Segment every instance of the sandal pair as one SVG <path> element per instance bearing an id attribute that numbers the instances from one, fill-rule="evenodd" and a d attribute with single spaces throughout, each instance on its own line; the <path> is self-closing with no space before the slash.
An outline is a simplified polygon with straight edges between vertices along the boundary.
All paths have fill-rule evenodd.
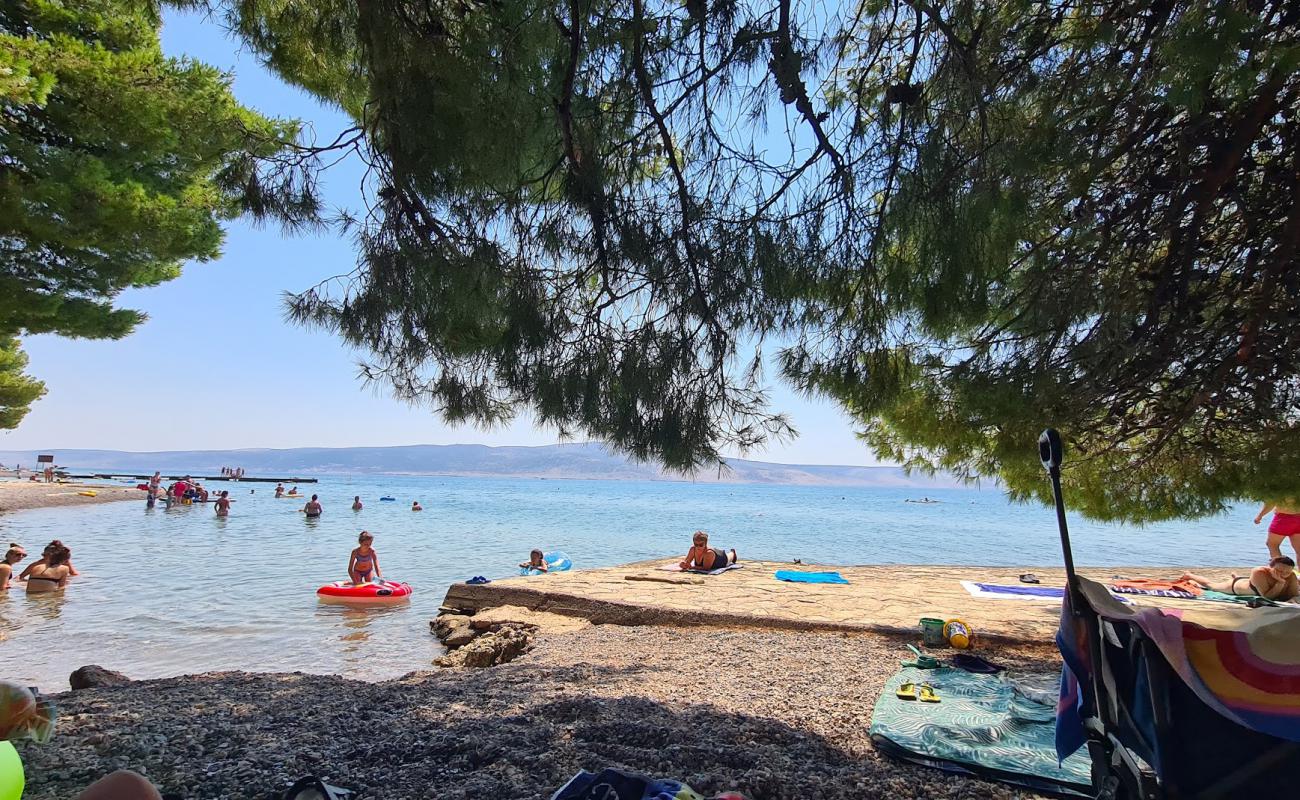
<path id="1" fill-rule="evenodd" d="M 899 699 L 933 703 L 941 702 L 940 698 L 932 685 L 925 683 L 921 684 L 919 688 L 912 682 L 904 682 L 896 691 L 896 695 Z"/>

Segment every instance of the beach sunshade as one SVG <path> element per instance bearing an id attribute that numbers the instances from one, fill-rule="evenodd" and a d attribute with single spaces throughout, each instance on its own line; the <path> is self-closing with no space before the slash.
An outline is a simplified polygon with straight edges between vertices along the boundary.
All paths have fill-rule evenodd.
<path id="1" fill-rule="evenodd" d="M 1089 759 L 1079 754 L 1058 765 L 1053 738 L 1054 709 L 1040 691 L 1018 691 L 1015 682 L 996 675 L 975 674 L 952 668 L 924 671 L 906 667 L 888 680 L 875 706 L 869 733 L 876 749 L 895 758 L 956 773 L 980 776 L 1036 791 L 1069 796 L 1089 796 Z M 898 698 L 896 691 L 907 685 L 921 687 L 920 700 L 926 700 L 925 688 L 930 686 L 936 700 L 922 703 Z"/>
<path id="2" fill-rule="evenodd" d="M 1249 608 L 1215 603 L 1193 610 L 1125 606 L 1115 601 L 1101 584 L 1079 578 L 1078 607 L 1067 597 L 1057 642 L 1065 661 L 1056 734 L 1058 754 L 1072 754 L 1087 744 L 1102 778 L 1117 785 L 1116 798 L 1210 798 L 1264 794 L 1290 782 L 1300 747 L 1300 608 Z"/>

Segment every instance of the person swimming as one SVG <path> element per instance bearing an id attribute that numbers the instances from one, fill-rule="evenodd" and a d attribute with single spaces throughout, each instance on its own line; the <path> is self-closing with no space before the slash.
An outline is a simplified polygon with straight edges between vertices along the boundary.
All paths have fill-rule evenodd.
<path id="1" fill-rule="evenodd" d="M 359 496 L 354 496 L 354 502 L 351 508 L 355 511 L 359 511 L 363 509 L 363 505 L 361 501 Z"/>
<path id="2" fill-rule="evenodd" d="M 358 538 L 359 546 L 352 551 L 348 566 L 348 573 L 354 585 L 358 585 L 370 582 L 373 576 L 382 581 L 382 575 L 378 562 L 377 553 L 372 546 L 374 536 L 367 531 L 362 531 Z"/>
<path id="3" fill-rule="evenodd" d="M 411 510 L 414 511 L 422 511 L 423 509 L 418 500 L 413 502 Z"/>
<path id="4" fill-rule="evenodd" d="M 725 567 L 738 561 L 738 557 L 735 549 L 728 551 L 708 547 L 708 535 L 702 531 L 696 531 L 693 536 L 693 544 L 685 558 L 679 565 L 682 570 L 691 570 L 710 571 Z"/>
<path id="5" fill-rule="evenodd" d="M 542 551 L 538 549 L 533 549 L 530 553 L 529 561 L 519 565 L 521 569 L 529 569 L 536 570 L 540 572 L 548 572 L 549 568 Z"/>

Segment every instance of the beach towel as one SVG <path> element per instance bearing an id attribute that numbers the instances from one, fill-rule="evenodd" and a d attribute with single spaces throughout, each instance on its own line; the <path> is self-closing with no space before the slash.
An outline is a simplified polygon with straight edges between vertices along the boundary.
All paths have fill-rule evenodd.
<path id="1" fill-rule="evenodd" d="M 837 572 L 809 572 L 785 570 L 779 570 L 774 573 L 775 578 L 782 581 L 801 583 L 826 584 L 849 584 L 848 580 L 844 578 Z"/>
<path id="2" fill-rule="evenodd" d="M 663 571 L 678 572 L 685 572 L 700 575 L 717 575 L 730 570 L 743 568 L 743 565 L 734 563 L 727 566 L 708 571 L 695 569 L 682 570 L 679 564 L 675 563 L 662 566 L 658 568 Z"/>
<path id="3" fill-rule="evenodd" d="M 957 669 L 919 670 L 907 667 L 888 680 L 875 704 L 869 733 L 877 749 L 896 758 L 957 773 L 976 775 L 1037 791 L 1090 797 L 1090 761 L 1079 753 L 1058 764 L 1053 737 L 1055 681 L 1048 676 L 1053 692 L 1041 692 L 1042 680 L 1031 680 L 1025 690 L 1017 690 L 1018 682 L 1003 675 L 973 674 Z M 894 692 L 907 681 L 918 686 L 928 682 L 938 694 L 941 702 L 933 704 L 899 699 Z"/>
<path id="4" fill-rule="evenodd" d="M 615 769 L 604 769 L 598 775 L 582 770 L 551 796 L 551 800 L 707 800 L 704 796 L 679 781 L 667 779 L 653 779 Z M 725 792 L 713 797 L 712 800 L 745 800 L 744 796 L 735 792 Z"/>
<path id="5" fill-rule="evenodd" d="M 1231 721 L 1262 734 L 1300 743 L 1300 608 L 1286 606 L 1257 608 L 1208 603 L 1196 610 L 1122 605 L 1099 585 L 1084 579 L 1080 588 L 1101 618 L 1136 624 L 1154 643 L 1174 671 L 1202 702 Z M 1085 631 L 1070 612 L 1068 600 L 1062 604 L 1061 626 L 1056 639 L 1065 661 L 1056 734 L 1058 752 L 1063 758 L 1080 748 L 1085 740 L 1079 708 L 1080 698 L 1079 682 L 1089 680 L 1091 665 Z"/>
<path id="6" fill-rule="evenodd" d="M 1124 580 L 1116 580 L 1109 584 L 1111 591 L 1126 594 L 1169 597 L 1189 599 L 1199 596 L 1203 589 L 1190 581 L 1172 581 L 1142 578 Z"/>
<path id="7" fill-rule="evenodd" d="M 1063 588 L 1028 585 L 1002 585 L 981 583 L 964 580 L 960 584 L 974 597 L 985 599 L 1010 600 L 1033 600 L 1058 602 L 1063 596 L 1064 592 Z"/>

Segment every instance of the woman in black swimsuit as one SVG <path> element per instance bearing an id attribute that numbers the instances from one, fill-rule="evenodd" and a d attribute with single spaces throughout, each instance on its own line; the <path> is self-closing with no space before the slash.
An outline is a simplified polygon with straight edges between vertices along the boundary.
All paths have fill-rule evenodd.
<path id="1" fill-rule="evenodd" d="M 28 576 L 27 594 L 57 591 L 63 588 L 71 574 L 71 570 L 68 564 L 70 557 L 70 549 L 61 545 L 51 549 L 47 556 L 46 563 L 36 569 Z"/>
<path id="2" fill-rule="evenodd" d="M 1213 582 L 1203 577 L 1185 572 L 1182 579 L 1191 581 L 1207 589 L 1240 596 L 1256 596 L 1269 600 L 1284 602 L 1300 597 L 1300 583 L 1295 572 L 1295 563 L 1290 557 L 1281 556 L 1271 559 L 1269 565 L 1254 568 L 1248 576 L 1231 575 L 1227 581 Z"/>

